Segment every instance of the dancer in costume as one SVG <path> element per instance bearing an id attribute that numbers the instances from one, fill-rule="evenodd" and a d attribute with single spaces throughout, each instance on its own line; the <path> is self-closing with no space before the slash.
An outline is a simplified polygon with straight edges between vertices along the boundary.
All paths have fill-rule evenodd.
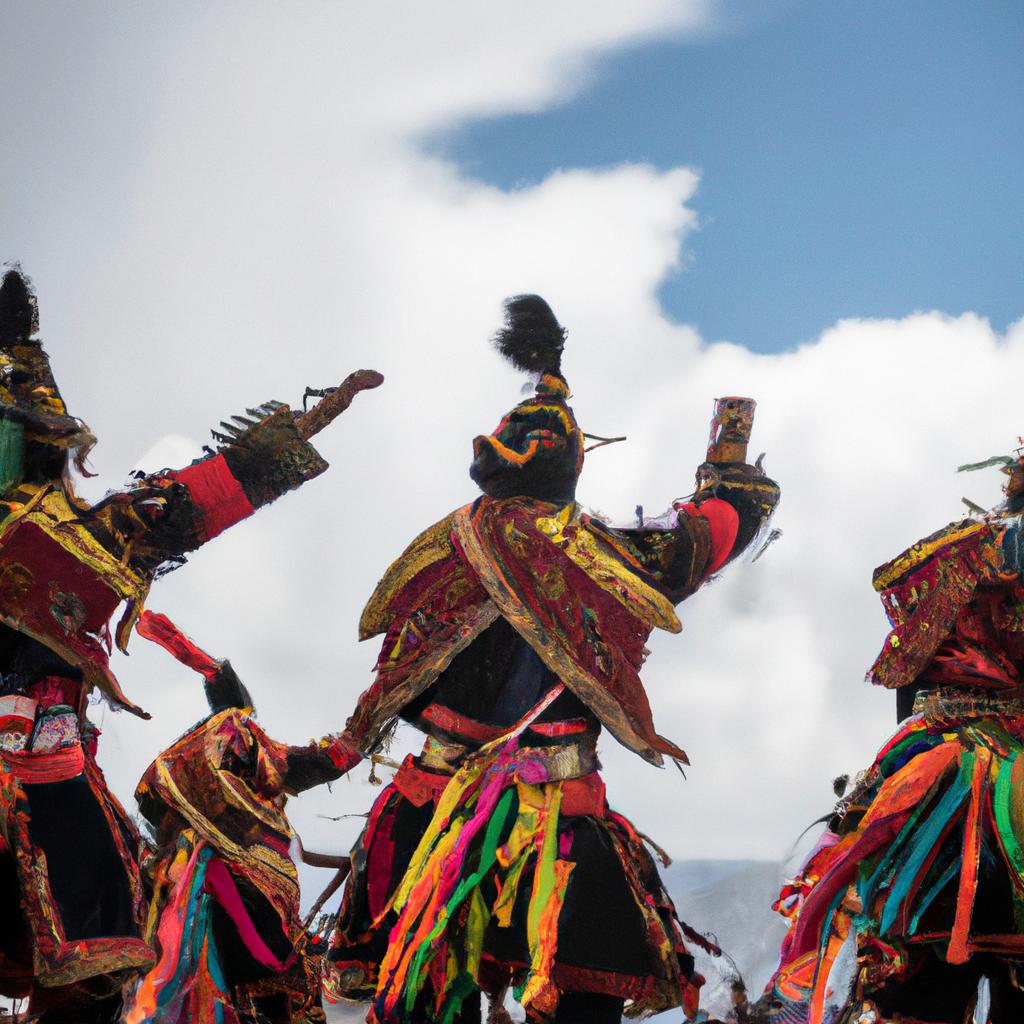
<path id="1" fill-rule="evenodd" d="M 211 714 L 157 757 L 135 791 L 143 815 L 155 831 L 157 852 L 148 868 L 154 888 L 145 936 L 157 952 L 157 963 L 132 991 L 123 1024 L 284 1024 L 325 1019 L 319 1007 L 320 968 L 305 956 L 305 932 L 299 916 L 299 881 L 289 851 L 293 833 L 283 809 L 287 796 L 337 778 L 362 757 L 333 736 L 306 746 L 287 746 L 271 739 L 255 722 L 253 701 L 229 663 L 212 660 L 162 616 L 145 613 L 137 629 L 203 675 Z"/>
<path id="2" fill-rule="evenodd" d="M 108 665 L 112 639 L 108 621 L 122 601 L 127 608 L 114 636 L 122 650 L 155 576 L 233 524 L 328 468 L 305 439 L 345 405 L 356 389 L 380 383 L 379 375 L 357 375 L 300 421 L 284 406 L 272 402 L 218 435 L 221 450 L 182 469 L 137 478 L 132 487 L 91 505 L 75 495 L 68 470 L 72 461 L 81 469 L 94 439 L 82 422 L 68 415 L 36 332 L 38 315 L 35 300 L 21 274 L 11 270 L 0 290 L 0 790 L 0 994 L 30 998 L 30 1009 L 45 1021 L 107 1021 L 118 1012 L 120 987 L 131 972 L 153 966 L 153 951 L 141 936 L 145 899 L 137 865 L 139 836 L 123 808 L 107 788 L 95 759 L 97 732 L 86 716 L 88 696 L 98 689 L 112 706 L 147 717 L 122 691 Z"/>
<path id="3" fill-rule="evenodd" d="M 778 500 L 778 487 L 745 459 L 753 402 L 722 400 L 707 463 L 699 469 L 697 495 L 655 520 L 639 516 L 630 528 L 615 529 L 583 513 L 574 498 L 585 446 L 559 365 L 565 333 L 542 298 L 523 295 L 506 303 L 507 323 L 496 339 L 500 352 L 537 379 L 536 394 L 509 411 L 492 434 L 476 438 L 470 474 L 484 494 L 419 535 L 387 572 L 362 614 L 361 637 L 384 636 L 374 683 L 361 697 L 346 730 L 365 751 L 376 749 L 398 717 L 428 734 L 422 754 L 408 758 L 375 803 L 352 855 L 353 870 L 329 953 L 324 984 L 332 997 L 373 999 L 369 1021 L 478 1021 L 481 989 L 499 998 L 510 983 L 532 1021 L 619 1021 L 625 1002 L 637 1016 L 677 1006 L 696 1011 L 700 982 L 670 899 L 636 829 L 607 805 L 595 747 L 602 728 L 650 763 L 687 760 L 683 750 L 656 733 L 639 673 L 652 629 L 681 630 L 674 607 L 754 540 Z"/>
<path id="4" fill-rule="evenodd" d="M 1017 1024 L 1024 1019 L 1024 703 L 1024 536 L 1024 460 L 1003 458 L 1009 474 L 1005 505 L 938 530 L 874 572 L 874 580 L 893 628 L 867 677 L 873 683 L 895 689 L 901 726 L 843 800 L 797 878 L 785 887 L 776 907 L 792 919 L 778 969 L 760 1005 L 770 1020 L 789 1024 L 820 1024 L 827 1003 L 848 1004 L 844 1021 L 962 1022 L 969 1019 L 981 976 L 989 978 L 991 998 L 990 1024 Z M 846 941 L 855 943 L 857 968 L 850 992 L 830 973 Z"/>

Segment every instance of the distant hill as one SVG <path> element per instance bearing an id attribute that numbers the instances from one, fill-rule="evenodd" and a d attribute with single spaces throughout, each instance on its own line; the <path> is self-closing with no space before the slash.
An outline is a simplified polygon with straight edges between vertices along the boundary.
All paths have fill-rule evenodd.
<path id="1" fill-rule="evenodd" d="M 758 995 L 774 969 L 785 928 L 785 921 L 770 908 L 777 895 L 784 872 L 782 865 L 772 861 L 726 860 L 693 860 L 675 862 L 661 873 L 680 915 L 690 926 L 712 937 L 727 955 L 717 961 L 702 959 L 698 966 L 707 979 L 701 1003 L 708 1009 L 724 1014 L 727 1008 L 731 966 L 730 957 L 745 982 L 752 999 Z M 665 1014 L 652 1020 L 669 1020 L 671 1015 Z"/>

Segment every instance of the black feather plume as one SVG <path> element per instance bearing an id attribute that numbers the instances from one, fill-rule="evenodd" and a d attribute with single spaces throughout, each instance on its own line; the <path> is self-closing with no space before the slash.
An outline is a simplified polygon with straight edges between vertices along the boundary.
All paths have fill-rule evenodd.
<path id="1" fill-rule="evenodd" d="M 504 304 L 505 323 L 502 329 L 498 331 L 493 340 L 497 350 L 517 368 L 528 373 L 549 373 L 560 374 L 561 357 L 566 335 L 565 329 L 560 325 L 546 301 L 536 295 L 520 295 L 507 299 Z"/>
<path id="2" fill-rule="evenodd" d="M 16 268 L 7 271 L 0 286 L 0 339 L 5 341 L 22 340 L 30 338 L 38 328 L 38 313 L 35 300 L 23 275 Z"/>

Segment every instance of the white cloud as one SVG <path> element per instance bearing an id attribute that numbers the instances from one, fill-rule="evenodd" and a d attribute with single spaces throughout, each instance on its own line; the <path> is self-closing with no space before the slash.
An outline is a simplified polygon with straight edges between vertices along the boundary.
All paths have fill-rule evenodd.
<path id="1" fill-rule="evenodd" d="M 678 434 L 692 447 L 706 395 L 734 392 L 756 395 L 760 403 L 753 448 L 768 451 L 767 469 L 783 483 L 783 501 L 776 519 L 785 536 L 757 564 L 740 566 L 683 606 L 684 635 L 660 638 L 645 673 L 661 729 L 684 744 L 694 763 L 687 785 L 659 774 L 636 787 L 612 788 L 624 806 L 644 804 L 638 818 L 657 822 L 673 837 L 671 848 L 686 855 L 776 856 L 803 827 L 831 807 L 830 778 L 866 767 L 895 724 L 895 698 L 861 681 L 887 632 L 881 606 L 869 583 L 873 568 L 941 525 L 965 515 L 962 494 L 986 506 L 998 502 L 1001 477 L 996 471 L 957 476 L 956 465 L 1013 449 L 1022 424 L 1015 403 L 1002 398 L 1024 371 L 1024 322 L 999 337 L 983 320 L 930 313 L 889 321 L 844 321 L 795 353 L 760 357 L 733 346 L 706 349 L 674 377 L 647 412 L 652 427 L 683 408 Z M 590 485 L 619 487 L 629 463 L 624 464 Z M 667 824 L 659 810 L 671 798 L 685 812 Z M 665 442 L 640 434 L 642 450 L 667 451 Z M 639 477 L 625 481 L 637 494 L 642 485 Z"/>
<path id="2" fill-rule="evenodd" d="M 928 313 L 893 321 L 844 321 L 794 353 L 763 357 L 731 344 L 704 345 L 693 329 L 668 323 L 655 298 L 695 223 L 693 172 L 636 166 L 555 172 L 536 186 L 503 193 L 416 149 L 422 134 L 472 116 L 543 107 L 573 94 L 601 53 L 663 33 L 697 27 L 704 3 L 535 5 L 514 21 L 484 5 L 377 5 L 287 6 L 195 8 L 179 21 L 150 14 L 94 36 L 93 58 L 68 54 L 84 77 L 59 87 L 84 93 L 108 152 L 91 151 L 88 133 L 59 119 L 47 145 L 63 156 L 28 184 L 22 166 L 2 165 L 14 248 L 40 287 L 45 336 L 70 405 L 99 433 L 97 488 L 115 485 L 133 465 L 172 462 L 223 416 L 271 396 L 293 400 L 306 384 L 330 384 L 358 365 L 378 366 L 389 378 L 382 390 L 363 396 L 319 444 L 333 470 L 198 553 L 187 567 L 157 584 L 151 601 L 215 654 L 230 656 L 254 693 L 270 734 L 295 742 L 342 727 L 377 652 L 354 641 L 357 615 L 379 574 L 415 533 L 475 493 L 466 473 L 471 439 L 517 401 L 519 382 L 486 345 L 505 294 L 540 290 L 572 332 L 565 363 L 584 427 L 631 438 L 590 457 L 579 491 L 583 502 L 625 516 L 639 500 L 651 511 L 689 490 L 715 394 L 752 393 L 760 403 L 754 446 L 783 485 L 782 540 L 760 563 L 741 566 L 683 606 L 684 635 L 657 638 L 645 675 L 659 728 L 691 752 L 690 781 L 654 770 L 607 742 L 603 753 L 612 800 L 678 856 L 774 856 L 830 803 L 830 775 L 864 766 L 894 721 L 893 700 L 860 682 L 885 630 L 869 577 L 873 566 L 957 514 L 963 491 L 985 505 L 997 500 L 997 475 L 956 478 L 955 465 L 1010 448 L 1021 427 L 1011 390 L 1024 368 L 1024 326 L 998 337 L 983 320 Z M 151 756 L 204 712 L 199 680 L 139 639 L 119 669 L 126 691 L 157 715 L 152 723 L 105 714 L 101 761 L 124 799 Z M 341 850 L 360 824 L 316 817 L 365 811 L 375 792 L 358 776 L 294 802 L 293 815 L 309 847 Z M 133 104 L 115 86 L 128 72 Z"/>

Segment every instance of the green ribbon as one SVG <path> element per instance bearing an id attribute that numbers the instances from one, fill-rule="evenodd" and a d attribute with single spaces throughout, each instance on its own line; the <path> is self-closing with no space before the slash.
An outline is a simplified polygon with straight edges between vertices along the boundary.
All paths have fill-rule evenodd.
<path id="1" fill-rule="evenodd" d="M 1004 467 L 1014 465 L 1018 461 L 1011 456 L 1003 455 L 993 456 L 981 462 L 961 465 L 957 467 L 957 472 L 971 472 L 987 468 L 998 466 Z"/>
<path id="2" fill-rule="evenodd" d="M 23 472 L 24 440 L 24 425 L 7 419 L 0 419 L 0 494 L 5 494 L 21 481 Z"/>

